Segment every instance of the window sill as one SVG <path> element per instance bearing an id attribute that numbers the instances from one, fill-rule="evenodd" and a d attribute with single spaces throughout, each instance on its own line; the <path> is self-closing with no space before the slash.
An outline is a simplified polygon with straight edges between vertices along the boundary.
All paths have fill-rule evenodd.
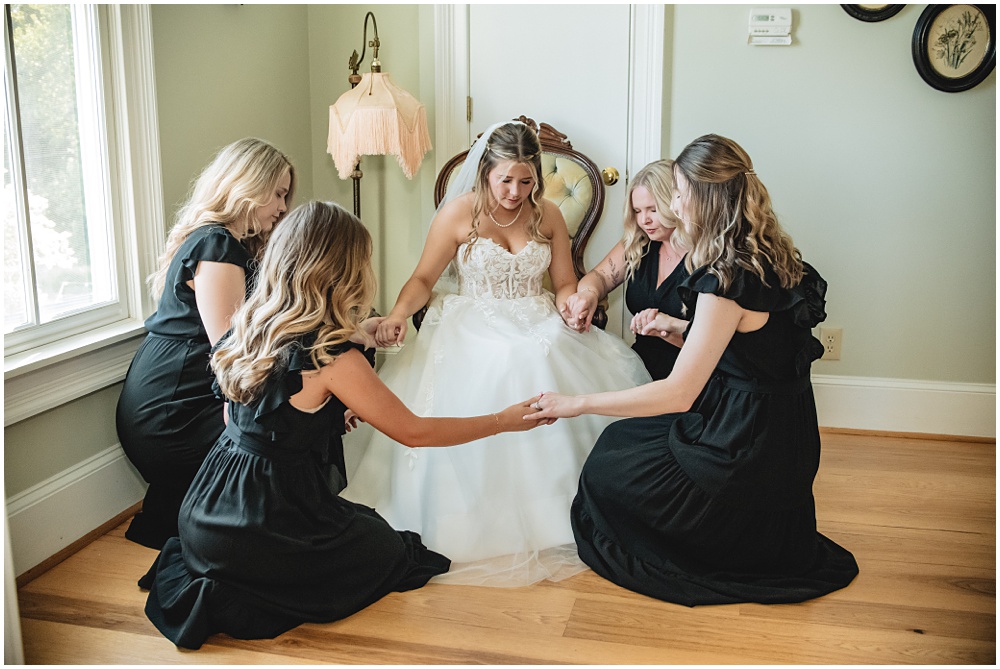
<path id="1" fill-rule="evenodd" d="M 4 427 L 8 426 L 119 382 L 123 379 L 145 331 L 140 320 L 124 321 L 6 358 L 4 362 Z"/>

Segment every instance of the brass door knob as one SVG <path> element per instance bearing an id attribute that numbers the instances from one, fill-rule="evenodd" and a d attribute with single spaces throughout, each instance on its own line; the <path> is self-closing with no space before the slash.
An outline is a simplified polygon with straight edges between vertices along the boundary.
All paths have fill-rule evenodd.
<path id="1" fill-rule="evenodd" d="M 617 183 L 620 175 L 617 169 L 613 167 L 606 167 L 601 172 L 603 181 L 607 186 L 611 186 Z"/>

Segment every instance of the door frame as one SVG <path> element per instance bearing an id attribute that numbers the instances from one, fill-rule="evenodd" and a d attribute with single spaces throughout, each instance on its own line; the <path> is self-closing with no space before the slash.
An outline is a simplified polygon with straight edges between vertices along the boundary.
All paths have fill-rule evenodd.
<path id="1" fill-rule="evenodd" d="M 661 4 L 632 4 L 630 8 L 628 130 L 627 134 L 625 186 L 629 183 L 630 176 L 647 164 L 661 157 L 662 120 L 665 7 Z M 466 101 L 470 93 L 469 68 L 469 4 L 435 4 L 434 10 L 435 72 L 435 175 L 453 155 L 469 148 L 472 140 L 470 124 L 467 120 Z"/>

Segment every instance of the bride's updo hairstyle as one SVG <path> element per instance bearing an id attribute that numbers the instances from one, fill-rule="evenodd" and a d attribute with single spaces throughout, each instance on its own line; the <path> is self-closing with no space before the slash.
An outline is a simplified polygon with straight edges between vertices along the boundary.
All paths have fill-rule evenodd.
<path id="1" fill-rule="evenodd" d="M 488 209 L 491 195 L 489 175 L 500 163 L 511 161 L 527 165 L 534 180 L 534 185 L 528 199 L 529 212 L 525 227 L 530 239 L 541 243 L 550 243 L 538 230 L 542 219 L 542 209 L 541 204 L 544 193 L 541 164 L 541 148 L 537 134 L 526 124 L 518 122 L 510 122 L 497 127 L 490 136 L 477 171 L 472 212 L 472 228 L 467 241 L 472 244 L 479 236 L 478 231 L 480 219 Z"/>
<path id="2" fill-rule="evenodd" d="M 709 273 L 717 277 L 724 291 L 732 283 L 736 266 L 752 271 L 766 284 L 765 264 L 771 266 L 782 287 L 789 288 L 799 284 L 803 275 L 803 266 L 800 253 L 778 222 L 768 192 L 756 174 L 748 154 L 734 141 L 713 133 L 698 138 L 685 147 L 675 160 L 674 171 L 686 179 L 690 187 L 688 207 L 691 219 L 678 229 L 688 239 L 690 250 L 686 262 L 689 272 L 707 264 Z"/>
<path id="3" fill-rule="evenodd" d="M 649 236 L 639 227 L 632 201 L 632 193 L 639 186 L 647 189 L 655 201 L 658 215 L 671 225 L 680 230 L 680 221 L 676 217 L 670 207 L 673 197 L 673 160 L 661 159 L 647 165 L 637 172 L 630 182 L 625 202 L 623 222 L 623 245 L 626 263 L 626 278 L 632 278 L 642 258 L 651 246 Z M 679 236 L 676 232 L 670 238 L 670 245 L 677 251 L 681 250 L 678 244 Z"/>
<path id="4" fill-rule="evenodd" d="M 376 279 L 370 263 L 372 244 L 370 234 L 357 218 L 336 204 L 313 201 L 296 207 L 275 230 L 263 256 L 254 289 L 249 297 L 233 316 L 231 333 L 219 343 L 211 359 L 211 366 L 226 397 L 242 404 L 248 404 L 261 396 L 267 379 L 274 368 L 286 364 L 292 342 L 308 333 L 317 332 L 315 344 L 307 351 L 317 369 L 336 358 L 327 349 L 345 342 L 358 331 L 360 322 L 368 317 L 376 289 Z"/>

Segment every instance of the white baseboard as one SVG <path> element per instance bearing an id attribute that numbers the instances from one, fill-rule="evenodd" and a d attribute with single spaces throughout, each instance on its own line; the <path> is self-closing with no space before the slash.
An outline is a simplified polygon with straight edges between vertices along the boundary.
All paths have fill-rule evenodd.
<path id="1" fill-rule="evenodd" d="M 949 383 L 863 377 L 846 377 L 827 375 L 814 375 L 812 379 L 820 426 L 834 428 L 995 438 L 996 434 L 996 384 Z"/>
<path id="2" fill-rule="evenodd" d="M 118 444 L 6 500 L 14 569 L 17 576 L 34 567 L 141 500 L 145 494 L 146 484 L 127 460 Z"/>

